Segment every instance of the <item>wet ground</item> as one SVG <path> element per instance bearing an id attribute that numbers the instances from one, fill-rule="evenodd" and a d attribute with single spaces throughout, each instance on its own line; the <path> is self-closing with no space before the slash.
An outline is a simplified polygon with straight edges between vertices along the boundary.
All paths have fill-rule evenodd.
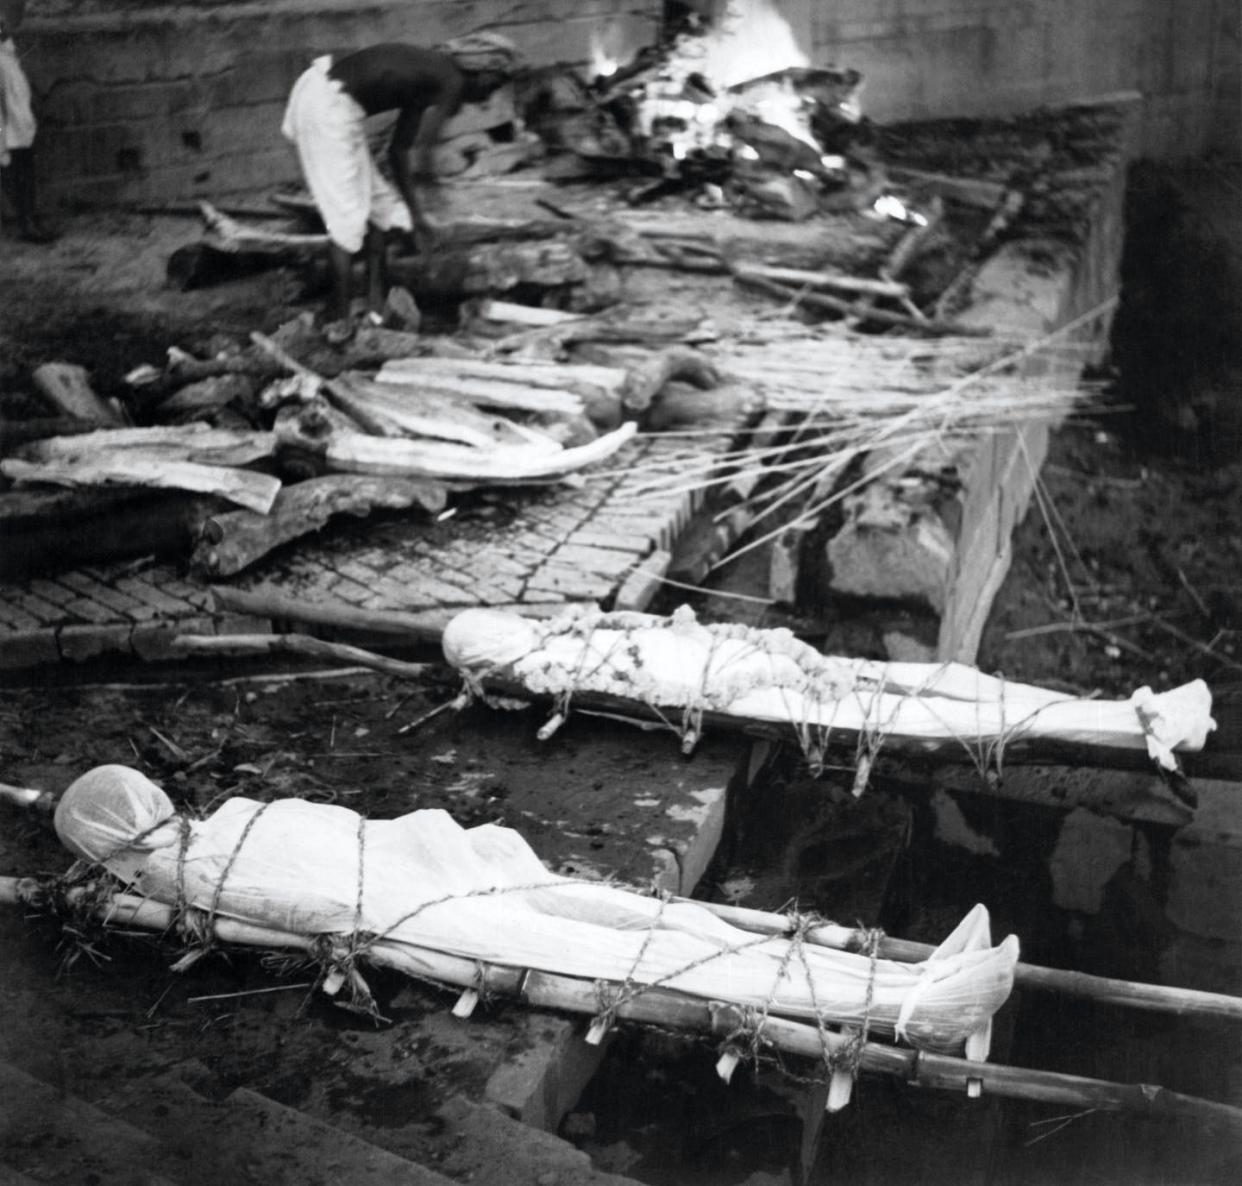
<path id="1" fill-rule="evenodd" d="M 1148 405 L 1060 433 L 984 639 L 979 665 L 1016 679 L 1102 695 L 1207 678 L 1221 707 L 1222 741 L 1233 735 L 1242 698 L 1241 461 L 1229 446 L 1235 423 L 1224 371 L 1213 372 L 1210 402 L 1199 383 L 1157 414 Z M 48 1081 L 100 1098 L 123 1082 L 193 1060 L 221 1090 L 239 1083 L 378 1139 L 417 1160 L 443 1156 L 436 1107 L 450 1093 L 477 1094 L 476 1064 L 436 1043 L 448 1001 L 441 993 L 380 978 L 375 986 L 384 1012 L 424 1038 L 404 1040 L 309 997 L 303 972 L 242 958 L 203 964 L 189 979 L 168 974 L 168 951 L 145 940 L 63 936 L 55 927 L 0 916 L 1 981 L 8 1003 L 0 1053 L 22 1051 Z M 185 801 L 204 809 L 228 794 L 302 794 L 389 815 L 418 806 L 448 806 L 463 823 L 504 820 L 550 853 L 563 842 L 557 814 L 515 794 L 510 777 L 473 759 L 471 741 L 486 720 L 441 717 L 408 734 L 397 731 L 452 693 L 358 674 L 311 680 L 167 681 L 151 689 L 128 670 L 90 673 L 106 690 L 44 686 L 0 691 L 0 756 L 5 780 L 59 789 L 88 765 L 108 760 L 138 763 Z M 789 765 L 771 770 L 762 808 L 744 812 L 704 891 L 775 908 L 787 901 L 917 938 L 939 939 L 975 900 L 988 901 L 999 933 L 1014 929 L 1033 958 L 1108 974 L 1155 979 L 1172 938 L 1152 869 L 1168 834 L 1153 829 L 1109 882 L 1096 912 L 1054 907 L 1047 861 L 1061 822 L 1045 810 L 963 800 L 980 852 L 943 841 L 926 800 L 880 786 L 858 803 Z M 1242 1151 L 1203 1133 L 1098 1114 L 1062 1116 L 1039 1106 L 977 1105 L 864 1079 L 852 1107 L 827 1128 L 812 1181 L 1127 1184 L 1208 1186 L 1237 1180 Z M 105 390 L 138 361 L 159 361 L 158 344 L 273 325 L 301 295 L 285 272 L 202 293 L 168 294 L 151 285 L 168 245 L 190 236 L 186 223 L 134 224 L 133 252 L 100 257 L 83 235 L 76 271 L 44 275 L 32 248 L 22 248 L 26 298 L 0 329 L 5 392 L 21 391 L 26 367 L 52 357 L 91 364 Z M 564 1130 L 602 1169 L 662 1185 L 775 1181 L 795 1159 L 788 1101 L 769 1081 L 723 1094 L 700 1050 L 627 1034 Z M 1143 1080 L 1238 1103 L 1242 1054 L 1232 1036 L 1199 1024 L 1157 1022 L 1021 999 L 998 1037 L 998 1058 L 1113 1078 Z M 7 815 L 0 833 L 0 869 L 6 872 L 60 871 L 66 858 L 45 830 Z M 638 788 L 654 776 L 648 764 L 602 766 L 583 751 L 582 782 Z M 1234 955 L 1212 944 L 1184 981 L 1227 988 Z M 582 830 L 582 857 L 616 864 L 608 833 Z M 540 1020 L 501 1005 L 516 1054 Z M 1155 415 L 1174 430 L 1152 433 Z"/>

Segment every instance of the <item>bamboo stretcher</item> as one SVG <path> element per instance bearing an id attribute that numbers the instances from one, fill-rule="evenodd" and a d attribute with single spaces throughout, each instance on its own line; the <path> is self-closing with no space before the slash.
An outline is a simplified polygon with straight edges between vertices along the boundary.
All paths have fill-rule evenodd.
<path id="1" fill-rule="evenodd" d="M 58 802 L 45 792 L 0 784 L 0 802 L 47 811 L 56 803 L 58 832 L 81 858 L 78 879 L 0 878 L 0 902 L 45 908 L 53 900 L 92 913 L 112 929 L 139 928 L 184 936 L 190 947 L 172 967 L 184 972 L 219 943 L 298 952 L 320 967 L 319 986 L 330 995 L 373 1009 L 359 965 L 388 967 L 424 981 L 462 990 L 453 1013 L 468 1017 L 483 997 L 497 995 L 593 1018 L 587 1040 L 598 1042 L 617 1020 L 672 1027 L 718 1044 L 718 1073 L 727 1080 L 739 1062 L 777 1051 L 819 1060 L 829 1081 L 828 1107 L 844 1107 L 859 1071 L 886 1073 L 935 1088 L 1181 1117 L 1242 1132 L 1242 1110 L 1146 1085 L 1130 1085 L 986 1063 L 992 1013 L 1014 982 L 1042 989 L 1061 989 L 1116 1004 L 1240 1021 L 1242 1001 L 1228 996 L 1110 980 L 1018 964 L 1015 938 L 992 948 L 983 907 L 976 907 L 943 945 L 935 949 L 808 918 L 634 894 L 607 883 L 577 881 L 547 874 L 519 838 L 504 829 L 459 829 L 440 812 L 417 812 L 394 821 L 367 822 L 348 810 L 286 799 L 269 805 L 233 799 L 219 822 L 183 820 L 155 785 L 123 767 L 102 767 L 78 780 Z M 471 907 L 534 895 L 536 912 L 550 908 L 547 895 L 570 895 L 553 906 L 555 946 L 603 900 L 603 914 L 630 932 L 645 927 L 634 958 L 614 955 L 611 974 L 601 977 L 509 958 L 490 946 L 509 937 L 504 923 L 479 946 L 463 945 L 458 935 Z M 363 852 L 384 852 L 386 828 L 395 828 L 404 854 L 414 840 L 424 860 L 437 854 L 459 871 L 471 852 L 488 856 L 471 880 L 431 896 L 377 931 L 363 892 Z M 816 1000 L 812 970 L 816 951 L 852 952 L 845 979 L 860 975 L 867 1007 L 843 1023 L 840 1005 Z M 752 954 L 765 958 L 776 977 L 756 995 L 705 992 L 701 974 L 713 961 Z M 707 959 L 663 965 L 651 939 L 662 929 L 715 918 L 723 929 Z M 243 857 L 266 811 L 295 823 Z M 346 870 L 334 898 L 324 888 L 342 840 L 358 871 Z M 897 996 L 879 1004 L 893 982 L 889 961 L 918 961 Z M 289 885 L 307 886 L 303 856 L 321 871 L 306 901 L 288 897 Z M 451 914 L 427 932 L 407 928 L 416 917 L 447 908 Z M 118 781 L 139 789 L 133 803 L 98 791 Z M 942 983 L 950 986 L 938 1020 L 927 1012 Z M 382 862 L 375 869 L 382 912 L 389 888 Z M 914 1043 L 913 1049 L 874 1040 L 882 1033 Z M 800 968 L 812 1008 L 798 1005 Z M 745 959 L 722 978 L 731 989 Z M 445 870 L 434 869 L 431 884 L 441 886 Z M 125 888 L 140 878 L 144 897 Z M 983 987 L 970 981 L 985 968 Z"/>
<path id="2" fill-rule="evenodd" d="M 918 752 L 964 750 L 981 763 L 999 765 L 1007 753 L 1020 749 L 1042 755 L 1087 750 L 1105 761 L 1117 755 L 1144 754 L 1166 772 L 1179 770 L 1178 753 L 1201 749 L 1213 727 L 1210 692 L 1202 680 L 1160 694 L 1141 687 L 1126 701 L 1088 699 L 997 678 L 958 663 L 894 663 L 823 656 L 785 630 L 764 630 L 729 624 L 702 625 L 686 606 L 667 618 L 638 613 L 579 612 L 541 623 L 495 610 L 464 610 L 444 629 L 444 656 L 478 689 L 553 701 L 555 711 L 539 736 L 551 736 L 574 706 L 663 723 L 680 734 L 687 753 L 695 746 L 705 724 L 759 732 L 775 730 L 796 739 L 814 766 L 830 747 L 850 746 L 858 755 L 857 793 L 865 787 L 869 765 L 881 746 Z"/>

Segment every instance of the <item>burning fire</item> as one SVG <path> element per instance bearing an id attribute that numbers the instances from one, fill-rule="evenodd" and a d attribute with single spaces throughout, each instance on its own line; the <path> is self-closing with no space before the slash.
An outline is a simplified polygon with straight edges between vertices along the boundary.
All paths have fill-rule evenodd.
<path id="1" fill-rule="evenodd" d="M 877 216 L 917 226 L 928 226 L 928 221 L 926 217 L 906 205 L 894 195 L 884 194 L 877 198 L 871 208 Z"/>
<path id="2" fill-rule="evenodd" d="M 615 144 L 628 142 L 632 157 L 657 167 L 667 184 L 710 187 L 718 196 L 726 185 L 731 199 L 779 217 L 806 218 L 818 208 L 820 194 L 848 182 L 852 165 L 845 155 L 862 117 L 854 97 L 861 79 L 857 72 L 812 67 L 774 0 L 716 0 L 695 6 L 713 12 L 710 25 L 693 19 L 668 40 L 642 50 L 629 61 L 619 61 L 600 34 L 592 39 L 593 80 L 589 89 L 602 122 L 581 121 L 583 147 L 616 158 Z M 598 131 L 611 123 L 611 136 Z"/>
<path id="3" fill-rule="evenodd" d="M 786 69 L 809 66 L 809 59 L 799 46 L 787 21 L 775 10 L 772 0 L 724 0 L 721 13 L 705 34 L 697 39 L 701 56 L 696 68 L 720 87 L 726 88 Z"/>

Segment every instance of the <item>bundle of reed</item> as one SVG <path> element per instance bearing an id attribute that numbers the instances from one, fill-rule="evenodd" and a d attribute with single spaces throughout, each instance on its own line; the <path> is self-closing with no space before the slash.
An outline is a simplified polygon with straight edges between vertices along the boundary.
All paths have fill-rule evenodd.
<path id="1" fill-rule="evenodd" d="M 744 333 L 710 347 L 709 357 L 726 380 L 752 390 L 769 413 L 785 414 L 790 427 L 775 437 L 766 427 L 737 434 L 733 449 L 708 457 L 688 444 L 629 470 L 638 479 L 632 497 L 655 502 L 692 491 L 708 494 L 726 487 L 742 487 L 751 539 L 719 563 L 730 561 L 768 543 L 787 528 L 812 526 L 830 508 L 878 477 L 896 477 L 918 467 L 920 458 L 958 443 L 964 447 L 988 432 L 1011 432 L 1024 421 L 1055 425 L 1073 416 L 1096 414 L 1104 408 L 1101 389 L 1078 378 L 1095 347 L 1076 339 L 1074 330 L 1103 315 L 1103 307 L 1056 333 L 1039 338 L 918 340 L 826 331 L 811 335 L 805 330 L 764 331 L 755 341 Z M 860 458 L 872 458 L 863 477 L 845 486 L 843 480 Z M 718 519 L 739 515 L 735 499 L 717 510 Z M 777 524 L 756 537 L 752 529 L 766 519 Z"/>

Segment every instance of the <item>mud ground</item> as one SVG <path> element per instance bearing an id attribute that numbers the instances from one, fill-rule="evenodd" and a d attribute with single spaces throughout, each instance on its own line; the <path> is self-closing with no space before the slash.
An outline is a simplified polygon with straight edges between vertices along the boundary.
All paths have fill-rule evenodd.
<path id="1" fill-rule="evenodd" d="M 1015 540 L 1015 561 L 985 633 L 980 665 L 1015 679 L 1106 695 L 1203 677 L 1214 690 L 1228 750 L 1242 700 L 1242 436 L 1235 437 L 1240 396 L 1226 359 L 1205 374 L 1183 370 L 1181 387 L 1155 408 L 1150 388 L 1117 375 L 1117 412 L 1057 434 L 1039 498 Z M 333 1118 L 418 1160 L 442 1156 L 434 1107 L 451 1093 L 477 1094 L 470 1058 L 445 1062 L 436 1046 L 383 1031 L 307 995 L 305 972 L 245 958 L 206 962 L 186 978 L 169 975 L 167 949 L 147 940 L 67 937 L 45 922 L 0 916 L 0 979 L 7 1001 L 0 1052 L 35 1052 L 44 1078 L 88 1097 L 104 1097 L 120 1083 L 196 1060 L 222 1089 L 243 1083 L 281 1102 Z M 57 790 L 98 761 L 130 761 L 201 809 L 230 794 L 302 794 L 390 815 L 418 806 L 447 806 L 462 823 L 504 820 L 551 853 L 558 838 L 555 816 L 511 795 L 504 773 L 466 765 L 472 718 L 440 719 L 407 735 L 396 731 L 447 696 L 444 685 L 413 687 L 358 673 L 313 680 L 162 681 L 152 688 L 131 671 L 94 671 L 94 689 L 47 685 L 0 690 L 0 778 Z M 106 390 L 136 363 L 159 360 L 159 346 L 276 325 L 306 295 L 284 271 L 193 294 L 162 291 L 158 279 L 169 244 L 193 237 L 185 221 L 118 218 L 109 237 L 78 228 L 64 266 L 45 270 L 35 249 L 2 243 L 19 258 L 23 300 L 6 305 L 0 329 L 0 387 L 10 410 L 20 405 L 29 367 L 53 358 L 85 363 Z M 1220 1184 L 1237 1179 L 1240 1151 L 1108 1117 L 1075 1117 L 1059 1130 L 1044 1113 L 967 1112 L 961 1104 L 865 1082 L 818 1160 L 813 1181 L 1036 1182 Z M 749 903 L 775 908 L 792 897 L 839 918 L 883 923 L 919 938 L 943 933 L 985 887 L 996 897 L 1000 922 L 1054 951 L 1066 938 L 1043 924 L 1020 861 L 999 876 L 927 840 L 922 805 L 882 790 L 858 803 L 819 794 L 813 818 L 783 840 L 754 829 L 749 849 L 715 871 L 714 892 L 727 895 L 734 877 L 751 878 Z M 659 1183 L 774 1181 L 789 1163 L 788 1108 L 763 1085 L 725 1101 L 699 1059 L 645 1045 L 624 1047 L 570 1120 L 566 1134 L 593 1155 L 597 1167 Z M 1239 1089 L 1210 1032 L 1124 1026 L 1114 1017 L 1033 1017 L 1041 1053 L 1069 1044 L 1064 1068 L 1127 1078 L 1126 1069 L 1186 1072 L 1178 1088 L 1223 1093 Z M 0 833 L 0 869 L 7 873 L 59 872 L 68 862 L 46 829 L 6 813 Z M 1099 960 L 1114 947 L 1140 972 L 1148 943 L 1141 898 L 1132 898 L 1083 940 L 1078 955 Z M 374 988 L 399 1033 L 434 1035 L 449 1002 L 435 991 L 381 979 Z M 773 791 L 794 814 L 810 801 L 795 773 Z M 1191 192 L 1236 193 L 1238 173 L 1196 180 Z M 1144 294 L 1137 334 L 1175 297 Z M 591 770 L 609 784 L 642 783 L 646 769 Z M 961 1149 L 1001 1150 L 992 1165 L 963 1165 Z M 935 1160 L 952 1133 L 958 1160 Z M 605 832 L 584 839 L 609 859 Z M 1038 834 L 1039 818 L 1016 821 Z"/>

